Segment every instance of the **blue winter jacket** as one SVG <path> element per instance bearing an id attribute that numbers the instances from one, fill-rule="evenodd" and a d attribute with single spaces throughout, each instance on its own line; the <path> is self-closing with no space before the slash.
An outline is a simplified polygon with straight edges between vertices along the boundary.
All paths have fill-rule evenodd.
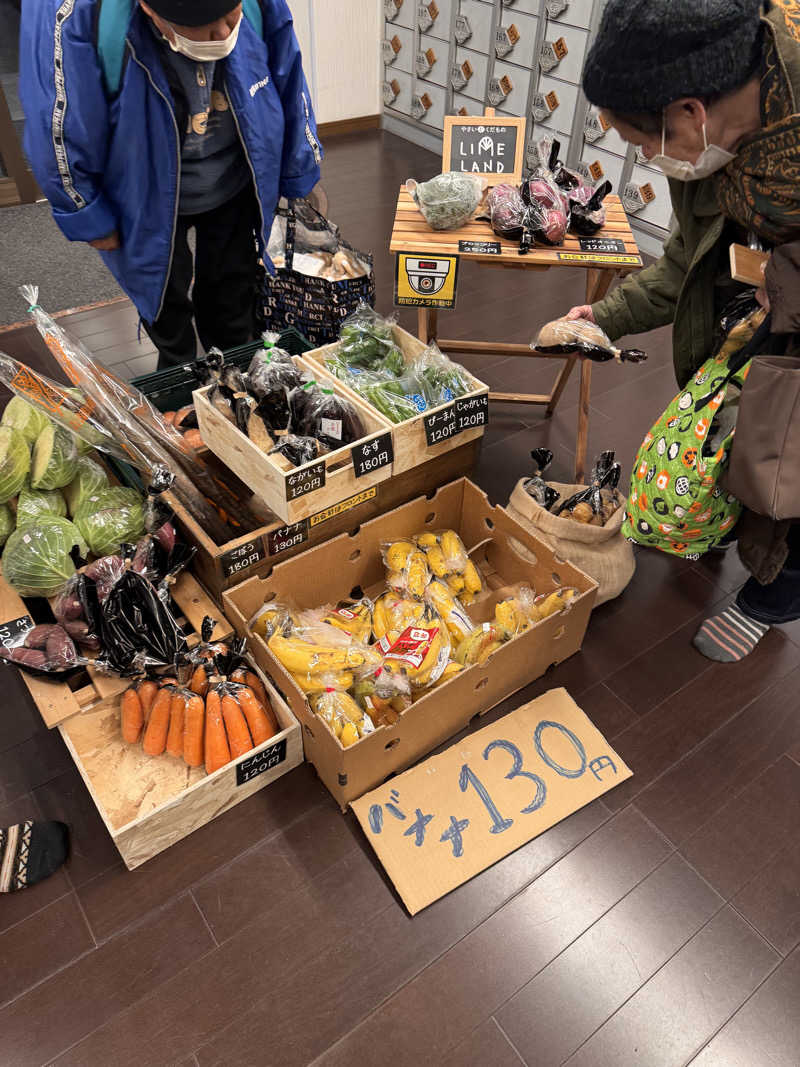
<path id="1" fill-rule="evenodd" d="M 171 264 L 180 177 L 181 139 L 170 89 L 159 54 L 159 44 L 136 0 L 129 16 L 118 92 L 106 86 L 108 70 L 98 57 L 98 21 L 102 0 L 28 0 L 22 5 L 20 93 L 26 117 L 25 148 L 38 182 L 50 202 L 56 222 L 68 239 L 86 242 L 119 232 L 121 250 L 100 254 L 145 321 L 152 322 L 160 313 Z M 301 57 L 286 0 L 258 0 L 263 17 L 263 40 L 248 19 L 243 19 L 237 46 L 225 63 L 225 87 L 253 175 L 261 213 L 261 247 L 264 257 L 278 199 L 307 196 L 319 179 L 321 154 Z"/>

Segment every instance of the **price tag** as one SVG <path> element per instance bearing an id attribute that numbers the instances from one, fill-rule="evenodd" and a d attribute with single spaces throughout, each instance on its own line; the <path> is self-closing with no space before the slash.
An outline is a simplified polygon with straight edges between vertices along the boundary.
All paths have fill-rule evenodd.
<path id="1" fill-rule="evenodd" d="M 306 542 L 309 536 L 309 520 L 305 519 L 296 523 L 283 526 L 271 532 L 267 535 L 269 555 L 271 557 L 281 554 Z"/>
<path id="2" fill-rule="evenodd" d="M 382 51 L 384 64 L 387 65 L 394 63 L 402 47 L 402 42 L 396 34 L 392 39 L 385 38 L 382 43 Z"/>
<path id="3" fill-rule="evenodd" d="M 323 459 L 310 466 L 286 476 L 286 501 L 290 502 L 321 488 L 326 484 L 326 469 L 325 460 Z"/>
<path id="4" fill-rule="evenodd" d="M 460 398 L 455 401 L 455 408 L 457 423 L 457 432 L 460 433 L 464 431 L 487 426 L 489 419 L 489 398 L 487 394 L 475 397 Z"/>
<path id="5" fill-rule="evenodd" d="M 625 245 L 622 240 L 602 237 L 580 237 L 579 242 L 580 248 L 582 252 L 592 252 L 600 254 L 613 254 L 625 252 Z"/>
<path id="6" fill-rule="evenodd" d="M 513 49 L 520 38 L 520 32 L 513 23 L 508 27 L 498 27 L 495 38 L 495 51 L 497 58 L 501 59 L 508 55 Z"/>
<path id="7" fill-rule="evenodd" d="M 459 240 L 459 252 L 483 255 L 500 255 L 502 250 L 500 242 L 486 241 Z"/>
<path id="8" fill-rule="evenodd" d="M 362 477 L 392 464 L 394 459 L 393 444 L 391 430 L 370 441 L 354 446 L 351 450 L 352 460 L 356 478 Z"/>
<path id="9" fill-rule="evenodd" d="M 260 539 L 250 541 L 231 550 L 221 557 L 221 564 L 224 576 L 228 578 L 243 572 L 266 558 L 263 544 Z"/>
<path id="10" fill-rule="evenodd" d="M 633 182 L 629 182 L 625 186 L 622 192 L 621 198 L 624 208 L 630 213 L 636 213 L 640 211 L 645 207 L 647 202 L 644 198 L 643 189 Z"/>
<path id="11" fill-rule="evenodd" d="M 0 625 L 0 645 L 6 649 L 10 649 L 16 646 L 19 642 L 19 638 L 23 636 L 34 628 L 34 623 L 30 615 L 26 615 L 17 619 L 6 622 Z"/>
<path id="12" fill-rule="evenodd" d="M 424 425 L 427 444 L 430 447 L 456 436 L 459 432 L 455 404 L 451 404 L 424 417 Z"/>
<path id="13" fill-rule="evenodd" d="M 257 777 L 278 766 L 286 760 L 287 748 L 287 742 L 285 738 L 254 756 L 245 759 L 236 765 L 236 781 L 237 787 L 241 787 Z"/>
<path id="14" fill-rule="evenodd" d="M 455 22 L 454 35 L 458 43 L 462 45 L 471 39 L 472 35 L 472 29 L 468 17 L 460 14 L 456 18 Z"/>

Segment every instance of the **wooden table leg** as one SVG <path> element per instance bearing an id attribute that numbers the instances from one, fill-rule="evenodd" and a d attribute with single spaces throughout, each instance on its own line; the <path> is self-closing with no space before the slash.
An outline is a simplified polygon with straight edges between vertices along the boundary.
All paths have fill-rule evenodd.
<path id="1" fill-rule="evenodd" d="M 418 310 L 418 337 L 426 345 L 437 338 L 438 334 L 438 313 L 437 309 L 421 307 Z"/>
<path id="2" fill-rule="evenodd" d="M 601 300 L 606 296 L 619 271 L 615 270 L 591 268 L 587 270 L 586 297 L 587 304 L 592 304 Z"/>
<path id="3" fill-rule="evenodd" d="M 575 484 L 584 484 L 586 469 L 586 459 L 588 439 L 591 384 L 593 365 L 592 361 L 583 359 L 581 363 L 581 376 L 575 463 Z"/>
<path id="4" fill-rule="evenodd" d="M 565 362 L 556 382 L 553 392 L 550 397 L 546 411 L 546 416 L 549 417 L 553 415 L 576 364 L 578 361 L 578 357 L 569 357 Z"/>

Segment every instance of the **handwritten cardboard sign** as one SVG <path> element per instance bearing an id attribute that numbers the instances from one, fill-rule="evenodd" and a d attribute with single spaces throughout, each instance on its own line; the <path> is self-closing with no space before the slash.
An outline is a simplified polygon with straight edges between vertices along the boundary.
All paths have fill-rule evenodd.
<path id="1" fill-rule="evenodd" d="M 351 805 L 364 831 L 412 916 L 633 775 L 565 689 L 556 689 L 514 711 L 495 724 L 473 734 L 451 748 L 392 779 Z"/>

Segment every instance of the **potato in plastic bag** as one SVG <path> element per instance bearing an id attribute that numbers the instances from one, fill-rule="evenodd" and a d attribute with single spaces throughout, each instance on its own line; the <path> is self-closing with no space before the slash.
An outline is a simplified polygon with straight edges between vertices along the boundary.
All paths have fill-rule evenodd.
<path id="1" fill-rule="evenodd" d="M 615 347 L 602 329 L 596 324 L 585 319 L 570 320 L 563 318 L 551 322 L 542 327 L 536 339 L 531 345 L 532 349 L 551 354 L 561 354 L 578 353 L 595 362 L 607 362 L 612 361 L 638 363 L 644 362 L 648 358 L 642 350 L 621 350 Z"/>

